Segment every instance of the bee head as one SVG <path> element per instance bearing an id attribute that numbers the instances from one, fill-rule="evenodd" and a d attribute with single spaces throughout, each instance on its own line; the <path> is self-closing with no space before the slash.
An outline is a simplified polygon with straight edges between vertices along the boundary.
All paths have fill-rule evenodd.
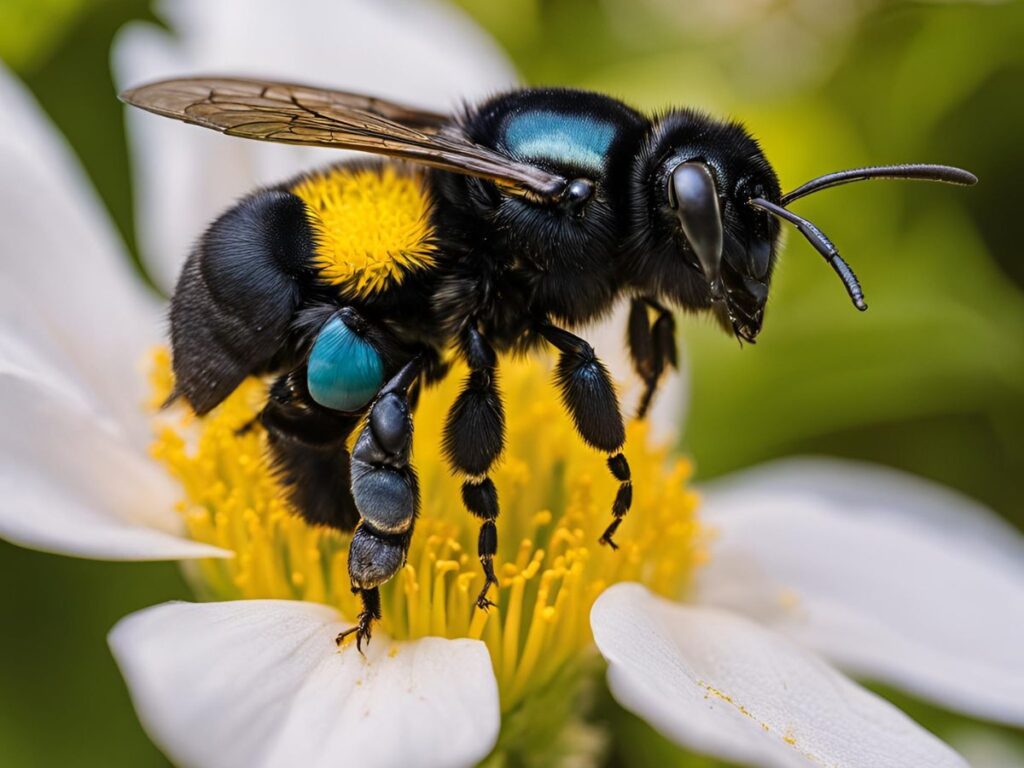
<path id="1" fill-rule="evenodd" d="M 634 164 L 630 185 L 631 240 L 626 268 L 633 287 L 684 307 L 710 308 L 725 329 L 743 340 L 753 342 L 761 329 L 779 240 L 780 222 L 792 224 L 835 271 L 856 309 L 868 309 L 857 277 L 827 236 L 816 225 L 789 209 L 789 205 L 803 197 L 846 183 L 877 179 L 904 179 L 970 185 L 977 182 L 976 176 L 960 168 L 931 164 L 899 164 L 850 169 L 824 174 L 782 195 L 776 175 L 757 143 L 739 123 L 721 122 L 691 110 L 676 110 L 657 117 Z"/>
<path id="2" fill-rule="evenodd" d="M 721 122 L 689 110 L 669 112 L 656 120 L 634 167 L 631 194 L 634 239 L 629 270 L 639 286 L 684 307 L 710 307 L 726 330 L 745 340 L 754 341 L 762 326 L 780 227 L 774 218 L 746 204 L 753 196 L 779 200 L 780 193 L 777 177 L 755 141 L 739 124 Z"/>

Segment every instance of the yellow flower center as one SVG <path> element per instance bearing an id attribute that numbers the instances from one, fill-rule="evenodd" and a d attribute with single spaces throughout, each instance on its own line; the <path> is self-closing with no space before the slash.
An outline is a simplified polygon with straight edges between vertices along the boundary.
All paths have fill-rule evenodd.
<path id="1" fill-rule="evenodd" d="M 629 424 L 627 445 L 635 486 L 633 507 L 617 536 L 618 552 L 597 543 L 608 522 L 617 484 L 605 466 L 605 456 L 586 446 L 577 436 L 550 381 L 551 373 L 541 360 L 502 361 L 500 385 L 505 397 L 508 439 L 503 458 L 493 473 L 501 504 L 496 571 L 502 584 L 491 594 L 499 606 L 483 612 L 473 602 L 484 580 L 476 551 L 479 524 L 462 506 L 459 478 L 451 475 L 438 450 L 443 421 L 465 374 L 455 370 L 443 384 L 423 393 L 415 417 L 414 461 L 420 477 L 423 504 L 404 568 L 382 589 L 383 631 L 397 640 L 429 636 L 481 638 L 490 650 L 505 712 L 588 655 L 592 644 L 588 613 L 596 597 L 614 581 L 640 581 L 658 593 L 677 597 L 687 589 L 696 566 L 706 557 L 705 538 L 696 517 L 697 495 L 686 486 L 692 467 L 686 459 L 669 459 L 665 448 L 650 447 L 644 423 Z M 361 609 L 347 576 L 348 533 L 310 526 L 292 512 L 265 458 L 265 436 L 261 428 L 238 431 L 257 414 L 267 393 L 264 381 L 248 380 L 210 415 L 198 420 L 183 408 L 158 414 L 153 453 L 183 485 L 180 509 L 192 538 L 236 552 L 234 559 L 201 561 L 198 566 L 201 593 L 214 599 L 279 598 L 315 601 L 335 606 L 349 620 Z M 159 351 L 153 373 L 154 402 L 159 404 L 171 389 L 167 351 Z"/>

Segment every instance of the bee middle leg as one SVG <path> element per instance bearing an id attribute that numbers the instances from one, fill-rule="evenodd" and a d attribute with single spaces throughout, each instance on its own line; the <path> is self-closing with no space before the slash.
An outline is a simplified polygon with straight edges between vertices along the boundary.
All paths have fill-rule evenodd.
<path id="1" fill-rule="evenodd" d="M 470 326 L 462 336 L 461 347 L 471 370 L 463 388 L 448 414 L 444 428 L 443 449 L 452 467 L 467 477 L 462 486 L 462 498 L 467 510 L 481 521 L 478 542 L 478 554 L 484 574 L 485 580 L 476 602 L 478 607 L 485 609 L 495 604 L 487 597 L 490 587 L 499 585 L 492 565 L 497 549 L 497 534 L 496 521 L 499 511 L 497 490 L 488 473 L 504 448 L 505 438 L 505 423 L 504 410 L 496 378 L 496 353 L 476 328 Z"/>
<path id="2" fill-rule="evenodd" d="M 582 439 L 593 447 L 608 454 L 607 466 L 620 485 L 612 507 L 613 519 L 601 537 L 600 542 L 617 549 L 613 537 L 632 504 L 631 470 L 622 449 L 625 441 L 625 429 L 618 401 L 608 370 L 597 357 L 592 346 L 584 340 L 545 322 L 538 327 L 538 332 L 560 352 L 556 373 L 556 382 L 561 392 L 562 399 Z"/>
<path id="3" fill-rule="evenodd" d="M 629 313 L 627 338 L 630 355 L 634 368 L 643 381 L 645 386 L 636 414 L 638 419 L 645 418 L 662 375 L 668 365 L 674 368 L 678 366 L 674 316 L 668 309 L 651 297 L 632 299 Z M 649 318 L 649 310 L 654 310 L 656 315 L 653 325 Z"/>

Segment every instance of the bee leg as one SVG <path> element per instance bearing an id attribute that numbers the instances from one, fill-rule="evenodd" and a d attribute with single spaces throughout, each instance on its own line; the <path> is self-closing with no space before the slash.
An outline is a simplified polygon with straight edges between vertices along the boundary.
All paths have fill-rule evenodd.
<path id="1" fill-rule="evenodd" d="M 561 392 L 562 400 L 583 440 L 593 447 L 608 453 L 608 468 L 620 484 L 612 508 L 613 520 L 600 538 L 601 543 L 616 548 L 613 537 L 632 502 L 632 484 L 629 464 L 621 450 L 625 441 L 625 429 L 619 405 L 609 373 L 588 342 L 568 332 L 546 323 L 538 327 L 539 333 L 561 352 L 556 370 L 556 382 Z"/>
<path id="2" fill-rule="evenodd" d="M 485 609 L 495 604 L 487 597 L 490 587 L 499 585 L 492 565 L 497 549 L 497 530 L 495 521 L 499 512 L 498 492 L 487 473 L 503 450 L 505 439 L 504 411 L 496 377 L 496 353 L 475 327 L 469 327 L 461 339 L 462 350 L 471 370 L 463 388 L 448 414 L 444 430 L 443 449 L 450 464 L 455 470 L 467 476 L 462 486 L 462 497 L 467 510 L 481 521 L 478 543 L 478 552 L 485 578 L 483 587 L 477 599 L 478 608 Z"/>
<path id="3" fill-rule="evenodd" d="M 342 531 L 351 531 L 360 518 L 352 497 L 349 481 L 349 457 L 346 444 L 349 436 L 358 423 L 359 414 L 345 413 L 326 408 L 315 402 L 308 392 L 305 365 L 278 378 L 271 386 L 268 401 L 258 418 L 266 430 L 269 452 L 274 469 L 281 480 L 291 504 L 302 517 L 314 525 L 327 525 Z"/>
<path id="4" fill-rule="evenodd" d="M 350 628 L 338 634 L 335 640 L 339 647 L 348 636 L 355 634 L 357 649 L 361 654 L 363 641 L 369 642 L 372 636 L 372 623 L 382 617 L 379 589 L 375 587 L 371 589 L 358 590 L 364 608 L 359 614 L 357 624 Z"/>
<path id="5" fill-rule="evenodd" d="M 678 366 L 675 333 L 675 319 L 670 311 L 653 298 L 632 299 L 629 315 L 627 340 L 630 354 L 636 371 L 644 382 L 645 388 L 637 410 L 637 419 L 645 418 L 666 365 L 674 368 Z M 650 325 L 648 313 L 649 307 L 657 313 L 654 324 Z"/>
<path id="6" fill-rule="evenodd" d="M 339 635 L 339 641 L 352 632 L 356 633 L 358 649 L 370 638 L 373 621 L 381 617 L 379 586 L 392 578 L 404 565 L 420 500 L 417 476 L 411 464 L 413 426 L 408 392 L 420 375 L 423 361 L 418 355 L 403 366 L 395 376 L 383 387 L 371 406 L 365 424 L 356 441 L 351 458 L 351 490 L 360 519 L 349 548 L 349 573 L 353 591 L 361 596 L 364 607 L 355 628 Z"/>
<path id="7" fill-rule="evenodd" d="M 295 510 L 313 525 L 327 525 L 346 532 L 353 530 L 361 518 L 351 491 L 351 465 L 347 440 L 380 391 L 382 381 L 408 360 L 413 352 L 401 346 L 388 330 L 367 320 L 354 308 L 318 303 L 300 311 L 292 325 L 291 335 L 298 341 L 304 362 L 276 381 L 270 391 L 270 397 L 259 418 L 267 431 L 270 454 L 276 471 Z"/>

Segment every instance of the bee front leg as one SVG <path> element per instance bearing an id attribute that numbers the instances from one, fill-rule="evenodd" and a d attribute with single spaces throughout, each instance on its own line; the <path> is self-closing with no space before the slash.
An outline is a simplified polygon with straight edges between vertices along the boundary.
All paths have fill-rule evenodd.
<path id="1" fill-rule="evenodd" d="M 591 446 L 607 453 L 609 470 L 620 483 L 612 508 L 613 520 L 600 538 L 601 543 L 616 548 L 613 537 L 632 503 L 631 471 L 627 459 L 621 450 L 625 441 L 625 430 L 620 408 L 609 373 L 589 343 L 569 332 L 544 322 L 537 331 L 561 352 L 556 370 L 556 379 L 563 401 L 581 437 Z"/>
<path id="2" fill-rule="evenodd" d="M 646 298 L 632 299 L 630 307 L 627 338 L 629 351 L 635 370 L 644 382 L 645 388 L 637 409 L 637 419 L 645 418 L 662 375 L 666 366 L 677 367 L 677 349 L 675 335 L 675 319 L 670 311 L 654 299 Z M 649 317 L 649 308 L 657 313 L 652 326 Z"/>
<path id="3" fill-rule="evenodd" d="M 418 481 L 411 460 L 413 426 L 408 392 L 421 373 L 422 361 L 418 356 L 405 365 L 382 389 L 370 407 L 366 423 L 356 441 L 351 458 L 351 490 L 360 519 L 349 548 L 349 573 L 353 591 L 359 594 L 364 605 L 356 626 L 338 635 L 339 644 L 349 634 L 356 633 L 357 648 L 361 651 L 363 641 L 370 641 L 373 622 L 381 617 L 379 586 L 392 578 L 404 565 L 420 501 Z"/>
<path id="4" fill-rule="evenodd" d="M 496 520 L 499 510 L 497 490 L 487 473 L 503 450 L 505 439 L 504 411 L 496 377 L 496 355 L 492 347 L 474 327 L 469 327 L 461 340 L 463 352 L 471 369 L 462 391 L 449 411 L 444 429 L 443 448 L 452 468 L 468 477 L 462 485 L 462 497 L 467 510 L 481 521 L 477 551 L 486 578 L 476 603 L 482 610 L 495 604 L 487 597 L 490 587 L 499 585 L 492 565 L 497 548 Z"/>

